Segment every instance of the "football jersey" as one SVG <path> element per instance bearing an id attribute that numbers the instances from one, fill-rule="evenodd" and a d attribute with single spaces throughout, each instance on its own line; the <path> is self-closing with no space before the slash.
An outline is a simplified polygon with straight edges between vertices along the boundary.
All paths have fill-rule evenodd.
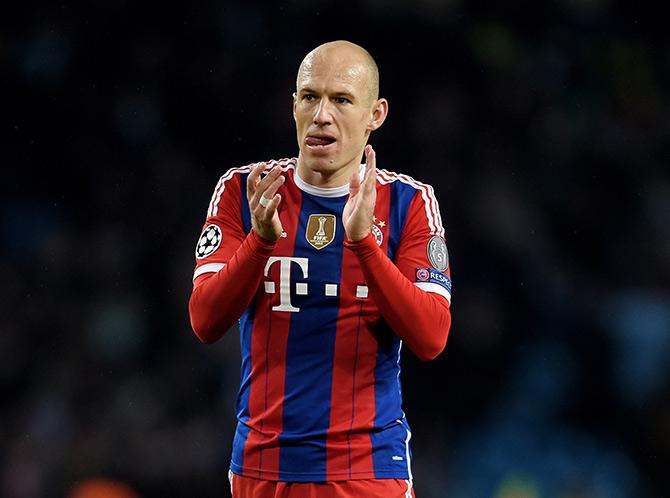
<path id="1" fill-rule="evenodd" d="M 240 386 L 236 404 L 237 420 L 230 469 L 237 474 L 261 479 L 302 482 L 380 478 L 411 479 L 410 428 L 402 408 L 400 373 L 401 340 L 386 324 L 370 294 L 356 255 L 342 246 L 345 238 L 342 215 L 350 187 L 320 188 L 305 183 L 296 172 L 297 158 L 267 162 L 265 172 L 279 164 L 287 180 L 279 191 L 283 197 L 278 212 L 284 230 L 264 268 L 262 282 L 239 322 L 242 361 Z M 439 208 L 432 188 L 407 176 L 380 169 L 377 176 L 377 197 L 372 232 L 378 245 L 405 276 L 423 290 L 451 299 L 450 269 Z M 251 230 L 251 219 L 246 192 L 247 177 L 254 165 L 228 170 L 216 185 L 197 247 L 195 277 L 222 269 Z"/>

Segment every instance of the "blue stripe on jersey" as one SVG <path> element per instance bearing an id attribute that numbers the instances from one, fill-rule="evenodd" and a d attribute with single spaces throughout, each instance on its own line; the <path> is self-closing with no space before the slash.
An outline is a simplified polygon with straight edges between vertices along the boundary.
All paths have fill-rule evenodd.
<path id="1" fill-rule="evenodd" d="M 291 281 L 291 303 L 301 310 L 292 314 L 286 357 L 285 398 L 283 408 L 283 428 L 280 437 L 280 480 L 305 481 L 326 480 L 326 435 L 329 425 L 334 348 L 338 315 L 344 230 L 340 217 L 346 198 L 321 198 L 303 192 L 301 209 L 293 256 L 308 258 L 308 284 L 307 295 L 295 295 L 295 283 L 306 283 L 302 271 L 297 264 L 292 264 Z M 336 214 L 336 231 L 333 242 L 318 251 L 306 241 L 306 228 L 310 214 Z M 338 284 L 338 296 L 325 297 L 325 283 Z M 324 300 L 331 300 L 332 306 L 323 306 Z"/>
<path id="2" fill-rule="evenodd" d="M 249 410 L 249 401 L 251 377 L 251 334 L 253 327 L 253 315 L 250 307 L 243 314 L 239 321 L 240 337 L 240 347 L 242 360 L 241 367 L 241 377 L 240 386 L 237 397 L 236 410 L 238 422 L 236 432 L 234 438 L 232 452 L 232 462 L 241 468 L 243 464 L 244 449 L 249 432 L 249 428 L 246 424 L 250 417 Z"/>
<path id="3" fill-rule="evenodd" d="M 240 420 L 246 421 L 250 418 L 249 409 L 249 399 L 251 372 L 251 335 L 253 327 L 253 312 L 250 306 L 242 315 L 239 322 L 240 336 L 240 347 L 242 359 L 241 368 L 241 384 L 237 402 L 237 415 Z"/>
<path id="4" fill-rule="evenodd" d="M 240 176 L 241 209 L 242 219 L 244 229 L 247 234 L 251 231 L 251 218 L 247 196 L 246 188 L 248 173 L 241 173 Z"/>
<path id="5" fill-rule="evenodd" d="M 370 434 L 373 451 L 373 463 L 376 478 L 398 477 L 409 478 L 408 447 L 405 443 L 407 436 L 407 430 L 403 424 L 405 415 L 402 410 L 402 397 L 400 379 L 400 339 L 383 321 L 380 330 L 375 372 L 375 430 Z M 389 231 L 388 256 L 393 261 L 399 245 L 406 222 L 410 204 L 417 191 L 415 188 L 400 181 L 395 181 L 390 186 Z"/>
<path id="6" fill-rule="evenodd" d="M 408 478 L 408 465 L 405 446 L 406 430 L 399 421 L 405 417 L 401 407 L 402 399 L 400 380 L 400 340 L 387 324 L 383 323 L 379 335 L 379 346 L 377 354 L 377 364 L 375 370 L 375 429 L 371 434 L 371 440 L 373 451 L 373 463 L 376 478 L 399 477 Z"/>
<path id="7" fill-rule="evenodd" d="M 395 261 L 394 257 L 401 239 L 410 204 L 417 191 L 415 188 L 397 180 L 390 185 L 391 191 L 389 217 L 389 232 L 388 255 L 390 260 Z"/>
<path id="8" fill-rule="evenodd" d="M 249 428 L 246 424 L 250 417 L 249 412 L 249 403 L 251 372 L 251 334 L 253 327 L 253 314 L 251 306 L 244 312 L 239 321 L 241 355 L 242 359 L 240 388 L 238 392 L 236 407 L 238 421 L 233 443 L 231 463 L 240 473 L 243 465 L 244 449 L 249 432 Z M 245 232 L 248 233 L 251 229 L 251 221 L 246 192 L 246 181 L 248 174 L 240 174 L 240 199 L 242 220 Z"/>

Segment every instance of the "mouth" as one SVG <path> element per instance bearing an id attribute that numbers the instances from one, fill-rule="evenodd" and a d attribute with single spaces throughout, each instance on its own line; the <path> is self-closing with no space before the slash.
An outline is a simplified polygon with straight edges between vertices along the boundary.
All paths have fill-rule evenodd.
<path id="1" fill-rule="evenodd" d="M 307 148 L 315 152 L 327 152 L 331 148 L 332 148 L 337 141 L 334 136 L 323 134 L 315 134 L 309 135 L 305 138 L 305 144 Z"/>

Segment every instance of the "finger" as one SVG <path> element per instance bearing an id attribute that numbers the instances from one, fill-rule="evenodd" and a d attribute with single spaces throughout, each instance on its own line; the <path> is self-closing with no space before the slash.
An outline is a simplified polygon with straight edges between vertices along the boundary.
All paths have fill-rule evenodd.
<path id="1" fill-rule="evenodd" d="M 268 205 L 266 209 L 264 214 L 265 220 L 269 222 L 273 217 L 278 208 L 282 198 L 281 194 L 276 194 L 272 199 Z"/>
<path id="2" fill-rule="evenodd" d="M 256 189 L 259 182 L 260 175 L 262 171 L 266 166 L 266 162 L 261 162 L 254 166 L 251 171 L 247 178 L 247 198 L 251 199 Z"/>
<path id="3" fill-rule="evenodd" d="M 366 162 L 366 166 L 365 179 L 367 180 L 372 171 L 376 170 L 376 153 L 373 148 L 369 143 L 365 148 Z"/>
<path id="4" fill-rule="evenodd" d="M 278 166 L 276 166 L 258 183 L 252 196 L 250 200 L 250 206 L 254 209 L 257 204 L 260 200 L 260 197 L 269 187 L 281 174 L 281 168 Z"/>
<path id="5" fill-rule="evenodd" d="M 271 184 L 265 189 L 257 189 L 250 203 L 251 208 L 253 209 L 257 206 L 260 205 L 263 210 L 268 207 L 266 202 L 264 207 L 261 203 L 261 200 L 264 198 L 270 201 L 278 189 L 284 182 L 285 180 L 282 175 Z"/>
<path id="6" fill-rule="evenodd" d="M 370 192 L 375 187 L 376 183 L 376 154 L 374 150 L 371 145 L 367 145 L 365 149 L 366 157 L 366 166 L 365 177 L 363 183 L 363 187 L 366 192 Z"/>
<path id="7" fill-rule="evenodd" d="M 278 190 L 283 184 L 285 180 L 285 176 L 280 176 L 263 192 L 262 196 L 268 199 L 273 199 Z"/>
<path id="8" fill-rule="evenodd" d="M 371 171 L 369 172 L 366 187 L 367 192 L 371 194 L 377 193 L 376 192 L 377 176 L 377 172 L 376 168 L 371 168 Z"/>
<path id="9" fill-rule="evenodd" d="M 282 198 L 281 194 L 276 193 L 271 199 L 266 208 L 259 204 L 253 212 L 253 216 L 260 222 L 264 224 L 271 222 L 277 210 Z"/>
<path id="10" fill-rule="evenodd" d="M 366 161 L 366 165 L 370 165 L 374 167 L 376 167 L 376 153 L 373 148 L 371 144 L 367 144 L 365 148 Z"/>
<path id="11" fill-rule="evenodd" d="M 354 197 L 358 192 L 361 184 L 359 172 L 355 171 L 352 175 L 349 186 L 350 193 L 350 197 Z"/>
<path id="12" fill-rule="evenodd" d="M 256 192 L 260 191 L 263 192 L 271 185 L 273 181 L 280 176 L 282 172 L 280 166 L 275 166 L 261 179 L 257 186 Z"/>

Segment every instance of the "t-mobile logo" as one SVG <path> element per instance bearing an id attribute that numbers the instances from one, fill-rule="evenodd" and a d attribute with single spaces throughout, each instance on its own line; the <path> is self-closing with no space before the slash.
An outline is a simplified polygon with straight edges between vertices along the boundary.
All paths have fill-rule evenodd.
<path id="1" fill-rule="evenodd" d="M 294 262 L 298 264 L 301 269 L 305 280 L 308 276 L 308 258 L 280 257 L 271 256 L 266 264 L 263 275 L 267 277 L 271 266 L 278 261 L 280 262 L 279 281 L 279 285 L 280 301 L 279 305 L 271 307 L 273 311 L 280 311 L 297 312 L 301 310 L 291 304 L 291 283 L 290 279 L 291 269 L 291 263 Z M 307 295 L 308 286 L 305 282 L 296 283 L 296 295 Z M 275 293 L 275 283 L 272 281 L 265 281 L 265 289 L 267 293 Z"/>
<path id="2" fill-rule="evenodd" d="M 272 307 L 272 311 L 300 312 L 300 308 L 294 306 L 291 302 L 291 264 L 295 263 L 300 267 L 304 279 L 308 279 L 308 272 L 309 262 L 308 258 L 292 257 L 280 257 L 272 256 L 268 260 L 264 269 L 264 276 L 267 277 L 273 264 L 279 261 L 279 304 Z M 324 287 L 324 295 L 327 297 L 338 297 L 338 284 L 334 283 L 326 283 Z M 296 295 L 308 295 L 308 284 L 305 282 L 295 282 L 295 291 Z M 368 288 L 364 285 L 356 285 L 356 298 L 363 299 L 368 298 Z M 264 281 L 264 287 L 267 294 L 274 294 L 276 290 L 274 281 Z"/>

